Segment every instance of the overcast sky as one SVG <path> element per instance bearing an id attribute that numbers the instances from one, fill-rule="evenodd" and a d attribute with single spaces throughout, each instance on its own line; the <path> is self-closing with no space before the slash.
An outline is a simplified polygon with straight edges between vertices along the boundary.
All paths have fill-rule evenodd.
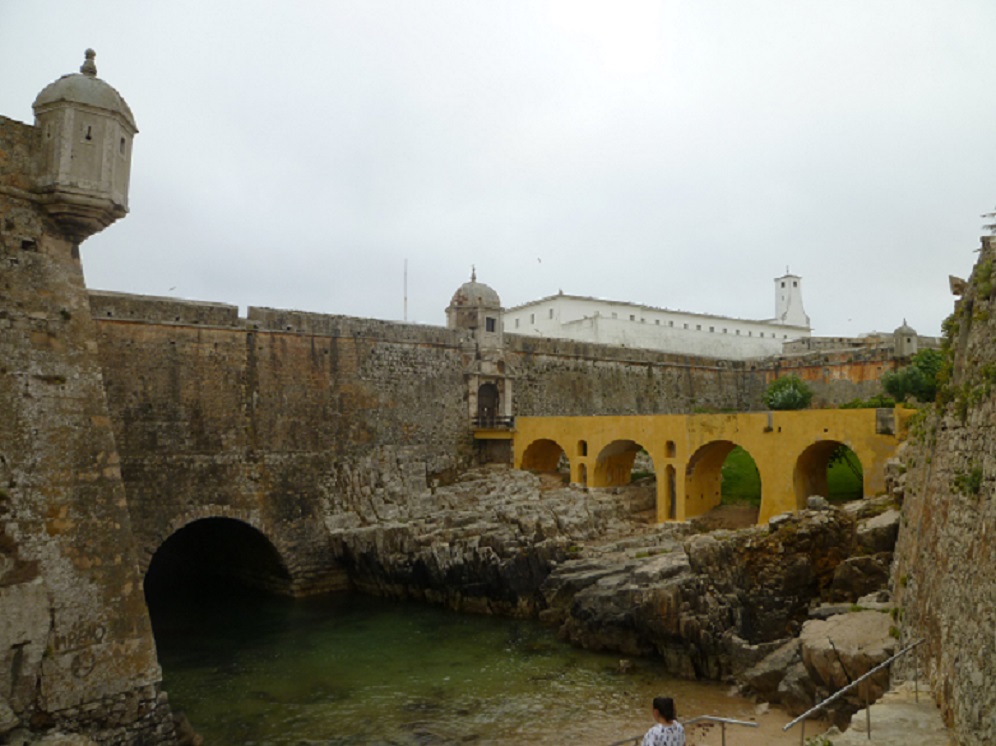
<path id="1" fill-rule="evenodd" d="M 952 305 L 947 276 L 970 274 L 986 213 L 996 205 L 996 7 L 994 0 L 826 0 L 641 2 L 419 0 L 225 1 L 0 0 L 0 114 L 30 123 L 33 98 L 50 81 L 79 68 L 86 46 L 96 49 L 98 74 L 122 93 L 137 120 L 129 216 L 82 245 L 84 267 L 89 287 L 192 299 L 402 320 L 407 259 L 408 320 L 443 326 L 449 298 L 472 270 L 499 293 L 506 307 L 563 292 L 743 318 L 768 318 L 774 314 L 774 278 L 789 269 L 802 277 L 804 303 L 816 334 L 839 335 L 894 329 L 905 319 L 921 333 L 936 334 Z"/>

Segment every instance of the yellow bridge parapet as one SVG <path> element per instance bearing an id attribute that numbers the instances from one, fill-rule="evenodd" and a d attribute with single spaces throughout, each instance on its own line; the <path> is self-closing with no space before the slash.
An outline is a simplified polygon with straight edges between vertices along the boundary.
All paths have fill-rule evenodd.
<path id="1" fill-rule="evenodd" d="M 851 448 L 862 464 L 865 496 L 880 494 L 885 490 L 885 464 L 905 437 L 907 420 L 913 411 L 898 409 L 835 409 L 721 414 L 557 417 L 517 417 L 513 441 L 515 468 L 554 472 L 563 455 L 570 463 L 570 482 L 595 487 L 628 484 L 636 454 L 643 448 L 652 459 L 657 479 L 657 521 L 686 520 L 702 514 L 721 503 L 722 464 L 737 445 L 753 456 L 761 481 L 761 503 L 758 523 L 765 523 L 773 516 L 803 508 L 808 495 L 827 495 L 827 465 L 840 444 Z"/>

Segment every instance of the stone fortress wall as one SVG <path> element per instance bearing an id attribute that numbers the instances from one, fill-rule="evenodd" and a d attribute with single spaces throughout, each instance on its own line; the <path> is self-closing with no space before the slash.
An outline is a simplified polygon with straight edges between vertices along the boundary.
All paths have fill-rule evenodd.
<path id="1" fill-rule="evenodd" d="M 955 361 L 950 381 L 943 388 L 933 411 L 914 428 L 896 466 L 893 492 L 903 502 L 901 527 L 892 570 L 892 582 L 906 640 L 925 639 L 922 661 L 946 722 L 953 727 L 958 743 L 973 746 L 996 743 L 996 431 L 996 307 L 993 266 L 996 262 L 996 236 L 983 237 L 980 255 L 948 326 Z"/>
<path id="2" fill-rule="evenodd" d="M 78 243 L 81 222 L 100 221 L 115 211 L 114 203 L 100 196 L 82 203 L 74 216 L 58 213 L 75 199 L 37 191 L 41 131 L 0 117 L 0 673 L 0 741 L 15 727 L 28 724 L 40 731 L 55 728 L 99 734 L 105 743 L 168 742 L 174 740 L 172 717 L 160 687 L 161 676 L 134 551 L 130 518 L 95 345 L 96 334 L 80 266 Z"/>

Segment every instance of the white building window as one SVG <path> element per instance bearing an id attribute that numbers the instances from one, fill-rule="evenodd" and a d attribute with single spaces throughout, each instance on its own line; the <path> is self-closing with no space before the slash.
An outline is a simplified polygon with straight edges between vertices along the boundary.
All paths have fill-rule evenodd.
<path id="1" fill-rule="evenodd" d="M 514 325 L 516 327 L 514 328 L 519 328 L 520 324 L 520 319 L 516 317 Z"/>
<path id="2" fill-rule="evenodd" d="M 548 318 L 553 320 L 554 316 L 554 310 L 555 309 L 551 308 L 548 311 Z"/>

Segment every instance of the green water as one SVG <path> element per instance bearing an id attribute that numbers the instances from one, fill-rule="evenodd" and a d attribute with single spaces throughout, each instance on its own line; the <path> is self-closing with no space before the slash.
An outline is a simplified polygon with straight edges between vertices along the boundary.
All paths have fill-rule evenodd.
<path id="1" fill-rule="evenodd" d="M 751 717 L 752 706 L 715 686 L 670 680 L 653 661 L 635 661 L 632 671 L 620 672 L 619 656 L 584 652 L 559 641 L 550 629 L 530 621 L 462 615 L 425 605 L 348 595 L 303 601 L 232 597 L 218 603 L 182 607 L 169 613 L 154 609 L 155 634 L 172 708 L 184 711 L 209 746 L 240 744 L 505 744 L 538 743 L 605 744 L 642 732 L 649 724 L 649 699 L 658 694 L 674 694 L 685 716 L 720 710 L 732 717 Z"/>

